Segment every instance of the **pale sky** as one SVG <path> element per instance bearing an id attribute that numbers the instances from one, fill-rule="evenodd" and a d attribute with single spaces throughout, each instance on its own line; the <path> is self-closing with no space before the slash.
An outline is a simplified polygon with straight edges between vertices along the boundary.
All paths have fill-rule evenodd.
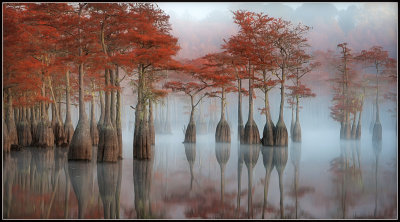
<path id="1" fill-rule="evenodd" d="M 355 51 L 369 48 L 375 45 L 379 45 L 389 52 L 392 57 L 397 56 L 398 16 L 398 3 L 394 2 L 343 2 L 339 3 L 323 2 L 282 2 L 204 2 L 200 3 L 192 2 L 163 2 L 156 4 L 169 15 L 172 26 L 172 34 L 179 38 L 178 42 L 182 48 L 178 55 L 180 57 L 192 59 L 196 57 L 220 50 L 223 39 L 227 39 L 237 32 L 237 26 L 233 23 L 232 12 L 240 9 L 257 12 L 262 12 L 268 16 L 288 20 L 295 24 L 300 22 L 313 28 L 308 34 L 308 38 L 313 50 L 336 50 L 337 44 L 347 42 Z"/>

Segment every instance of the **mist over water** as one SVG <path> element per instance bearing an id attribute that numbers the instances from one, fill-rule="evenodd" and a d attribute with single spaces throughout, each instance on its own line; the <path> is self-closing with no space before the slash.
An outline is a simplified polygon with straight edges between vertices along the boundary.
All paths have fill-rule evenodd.
<path id="1" fill-rule="evenodd" d="M 339 136 L 340 124 L 333 121 L 329 115 L 329 99 L 322 97 L 304 100 L 300 114 L 302 133 L 302 143 L 294 143 L 290 140 L 287 148 L 240 145 L 237 139 L 237 97 L 233 94 L 228 96 L 227 119 L 231 129 L 231 143 L 221 147 L 215 143 L 214 131 L 220 116 L 219 100 L 206 99 L 196 111 L 196 119 L 206 122 L 206 130 L 201 130 L 197 121 L 197 143 L 191 146 L 182 143 L 184 139 L 183 127 L 189 122 L 189 109 L 186 98 L 171 95 L 154 109 L 155 120 L 168 119 L 172 131 L 168 134 L 157 133 L 153 161 L 133 161 L 134 110 L 129 107 L 131 101 L 126 97 L 122 111 L 123 159 L 116 164 L 96 163 L 97 147 L 93 147 L 94 156 L 91 162 L 67 161 L 67 148 L 41 149 L 30 147 L 4 156 L 3 172 L 10 180 L 3 180 L 4 192 L 3 204 L 6 218 L 79 218 L 112 218 L 153 218 L 261 218 L 264 205 L 264 192 L 265 170 L 263 159 L 268 157 L 268 148 L 274 155 L 272 160 L 280 159 L 279 166 L 282 170 L 283 198 L 283 209 L 280 208 L 280 192 L 277 166 L 275 162 L 270 176 L 264 218 L 280 218 L 283 210 L 283 218 L 296 218 L 296 192 L 297 196 L 297 218 L 397 218 L 397 138 L 396 123 L 382 105 L 381 121 L 383 128 L 382 145 L 373 145 L 370 124 L 373 119 L 372 104 L 366 103 L 362 119 L 362 135 L 360 141 L 341 141 Z M 272 95 L 270 99 L 272 118 L 276 123 L 279 97 Z M 266 117 L 255 111 L 255 119 L 261 135 Z M 285 122 L 288 129 L 291 121 L 291 109 L 285 109 Z M 252 194 L 249 200 L 249 171 L 252 178 Z M 256 98 L 255 109 L 263 106 L 261 98 Z M 249 150 L 252 150 L 253 165 L 248 164 Z M 243 115 L 244 124 L 247 120 L 247 109 L 244 104 Z M 111 204 L 111 211 L 103 204 Z M 225 173 L 221 179 L 221 168 Z M 247 97 L 242 103 L 247 104 Z M 116 205 L 118 196 L 119 209 Z M 297 182 L 294 176 L 297 171 Z"/>

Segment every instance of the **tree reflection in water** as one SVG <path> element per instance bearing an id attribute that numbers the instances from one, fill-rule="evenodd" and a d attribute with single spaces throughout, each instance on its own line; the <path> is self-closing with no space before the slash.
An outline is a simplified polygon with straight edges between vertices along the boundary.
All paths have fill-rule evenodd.
<path id="1" fill-rule="evenodd" d="M 225 172 L 226 163 L 228 162 L 230 156 L 230 152 L 231 144 L 229 143 L 216 143 L 215 148 L 215 150 L 216 158 L 220 167 L 220 177 L 221 195 L 221 199 L 222 211 L 221 218 L 224 218 L 224 188 L 225 184 L 224 182 L 225 176 L 224 172 Z"/>
<path id="2" fill-rule="evenodd" d="M 136 215 L 137 218 L 140 219 L 152 218 L 151 208 L 150 201 L 150 196 L 152 177 L 153 159 L 145 160 L 139 160 L 133 159 L 133 169 L 134 191 L 134 199 Z"/>
<path id="3" fill-rule="evenodd" d="M 264 213 L 266 208 L 267 202 L 268 191 L 269 183 L 270 176 L 272 171 L 274 167 L 273 162 L 273 152 L 274 148 L 272 147 L 263 146 L 261 150 L 262 151 L 263 159 L 263 164 L 265 169 L 264 188 L 264 197 L 262 215 L 262 219 L 264 219 Z"/>
<path id="4" fill-rule="evenodd" d="M 244 154 L 244 161 L 246 166 L 248 170 L 248 218 L 253 218 L 253 214 L 252 195 L 252 189 L 253 169 L 257 162 L 259 157 L 260 148 L 260 144 L 255 144 L 253 145 L 240 145 L 240 149 Z"/>
<path id="5" fill-rule="evenodd" d="M 68 171 L 71 183 L 76 197 L 78 201 L 78 218 L 81 219 L 85 217 L 87 207 L 89 201 L 93 195 L 93 165 L 91 162 L 83 161 L 68 161 Z"/>
<path id="6" fill-rule="evenodd" d="M 299 168 L 301 156 L 301 143 L 293 142 L 291 145 L 291 156 L 290 154 L 291 163 L 293 164 L 294 168 L 294 184 L 295 202 L 295 217 L 297 220 L 298 216 L 298 188 L 299 172 Z"/>
<path id="7" fill-rule="evenodd" d="M 338 194 L 340 202 L 339 217 L 343 219 L 347 218 L 348 208 L 355 205 L 355 201 L 361 197 L 363 187 L 361 166 L 360 159 L 360 141 L 355 141 L 351 140 L 349 141 L 340 141 L 340 149 L 341 153 L 339 158 L 336 158 L 331 161 L 331 171 L 337 176 L 333 178 L 334 185 L 335 183 L 338 187 Z"/>
<path id="8" fill-rule="evenodd" d="M 380 154 L 382 150 L 382 141 L 374 141 L 372 142 L 373 146 L 373 150 L 375 157 L 375 202 L 374 215 L 375 219 L 377 217 L 378 205 L 377 201 L 378 197 L 378 166 Z"/>
<path id="9" fill-rule="evenodd" d="M 186 158 L 189 164 L 190 173 L 191 177 L 190 182 L 190 191 L 192 191 L 193 185 L 194 176 L 193 172 L 193 168 L 196 157 L 196 144 L 194 143 L 184 143 Z"/>
<path id="10" fill-rule="evenodd" d="M 100 195 L 102 200 L 104 213 L 104 219 L 119 219 L 119 199 L 121 183 L 122 161 L 120 160 L 116 163 L 110 163 L 102 162 L 97 163 L 97 175 L 99 190 Z"/>
<path id="11" fill-rule="evenodd" d="M 285 167 L 287 162 L 288 156 L 288 147 L 274 147 L 273 156 L 273 163 L 278 173 L 279 179 L 280 199 L 280 214 L 282 220 L 284 218 L 283 195 L 283 183 L 282 179 Z"/>

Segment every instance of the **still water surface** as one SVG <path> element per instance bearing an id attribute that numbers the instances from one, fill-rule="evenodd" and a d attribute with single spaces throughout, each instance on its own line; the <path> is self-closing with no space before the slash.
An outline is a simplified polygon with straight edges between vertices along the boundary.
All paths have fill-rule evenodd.
<path id="1" fill-rule="evenodd" d="M 92 162 L 67 161 L 67 148 L 48 149 L 26 148 L 3 155 L 3 218 L 10 218 L 259 218 L 397 218 L 397 137 L 394 131 L 384 131 L 382 144 L 372 144 L 371 135 L 365 132 L 361 141 L 340 142 L 336 131 L 304 131 L 302 144 L 289 142 L 289 147 L 279 147 L 245 146 L 239 144 L 233 134 L 231 144 L 215 144 L 213 135 L 198 135 L 196 146 L 184 144 L 182 132 L 176 132 L 171 135 L 157 135 L 154 151 L 154 159 L 147 161 L 132 160 L 132 140 L 124 140 L 124 159 L 114 164 L 96 162 L 96 147 L 93 148 L 94 157 Z M 127 132 L 124 138 L 128 138 L 131 133 Z"/>

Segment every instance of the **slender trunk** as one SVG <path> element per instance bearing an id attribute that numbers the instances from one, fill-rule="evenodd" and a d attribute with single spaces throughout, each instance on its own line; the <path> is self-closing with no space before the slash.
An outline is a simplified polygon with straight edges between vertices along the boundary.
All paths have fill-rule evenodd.
<path id="1" fill-rule="evenodd" d="M 155 145 L 155 131 L 154 124 L 153 111 L 152 102 L 153 101 L 149 100 L 149 118 L 148 120 L 149 124 L 149 128 L 151 140 L 151 145 Z"/>
<path id="2" fill-rule="evenodd" d="M 115 110 L 116 112 L 115 103 L 115 91 L 114 88 L 111 92 L 110 97 L 111 95 L 111 102 L 110 107 L 111 105 L 110 115 L 110 119 L 112 124 L 115 129 L 116 125 L 116 119 Z M 109 70 L 110 76 L 110 85 L 113 86 L 115 85 L 115 82 L 114 73 L 112 69 Z"/>
<path id="3" fill-rule="evenodd" d="M 117 95 L 116 114 L 116 126 L 118 141 L 118 147 L 119 149 L 118 154 L 119 152 L 118 157 L 120 159 L 122 159 L 122 135 L 121 116 L 121 89 L 118 87 L 120 87 L 119 72 L 118 65 L 116 65 L 116 78 L 115 85 L 118 89 L 117 90 Z"/>
<path id="4" fill-rule="evenodd" d="M 221 120 L 225 120 L 225 102 L 226 104 L 225 99 L 226 101 L 225 96 L 225 92 L 223 87 L 221 90 L 222 91 L 221 96 L 222 97 L 221 100 Z"/>
<path id="5" fill-rule="evenodd" d="M 97 146 L 99 141 L 99 134 L 98 130 L 97 125 L 95 122 L 95 94 L 94 90 L 95 86 L 92 80 L 92 88 L 91 93 L 92 97 L 91 102 L 91 107 L 90 124 L 90 131 L 91 135 L 92 143 L 93 146 Z"/>
<path id="6" fill-rule="evenodd" d="M 285 81 L 286 75 L 285 70 L 286 69 L 282 68 L 282 72 L 281 87 L 281 96 L 280 107 L 279 118 L 275 128 L 274 139 L 274 145 L 279 146 L 287 146 L 288 144 L 288 134 L 285 123 L 284 122 L 283 116 L 284 100 L 285 96 L 284 92 L 285 86 Z"/>
<path id="7" fill-rule="evenodd" d="M 238 137 L 239 141 L 242 140 L 244 133 L 244 129 L 242 115 L 242 101 L 241 82 L 243 80 L 239 79 L 238 82 L 238 90 L 239 88 L 238 97 Z"/>

